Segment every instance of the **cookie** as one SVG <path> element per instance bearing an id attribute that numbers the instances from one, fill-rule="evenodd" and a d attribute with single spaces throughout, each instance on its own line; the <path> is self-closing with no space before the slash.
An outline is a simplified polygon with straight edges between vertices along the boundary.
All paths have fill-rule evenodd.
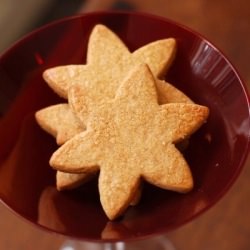
<path id="1" fill-rule="evenodd" d="M 85 127 L 73 113 L 68 104 L 64 103 L 60 104 L 54 105 L 41 109 L 35 113 L 35 117 L 37 121 L 41 128 L 42 128 L 56 138 L 57 145 L 61 145 L 71 138 L 75 135 L 85 130 Z"/>
<path id="2" fill-rule="evenodd" d="M 133 65 L 139 63 L 147 63 L 150 67 L 156 77 L 160 78 L 165 76 L 166 72 L 174 59 L 176 51 L 176 42 L 174 38 L 169 38 L 155 41 L 144 46 L 138 49 L 131 54 L 129 50 L 119 37 L 107 27 L 101 24 L 94 27 L 90 35 L 88 44 L 86 65 L 72 65 L 60 66 L 44 70 L 43 77 L 52 89 L 59 95 L 67 100 L 69 86 L 76 82 L 82 82 L 84 80 L 83 76 L 93 71 L 93 67 L 95 68 L 94 73 L 95 77 L 101 77 L 104 72 L 108 71 L 111 76 L 120 78 L 122 73 L 126 75 L 127 73 L 127 69 L 131 67 L 131 61 Z M 113 67 L 119 63 L 121 73 L 120 72 L 117 76 Z"/>
<path id="3" fill-rule="evenodd" d="M 134 69 L 120 85 L 116 93 L 115 98 L 103 103 L 89 115 L 87 130 L 75 136 L 60 147 L 51 157 L 50 164 L 54 169 L 71 173 L 82 173 L 91 174 L 99 172 L 99 189 L 101 204 L 108 218 L 112 220 L 123 214 L 131 202 L 142 180 L 146 181 L 161 188 L 184 193 L 190 191 L 193 186 L 192 174 L 186 161 L 183 156 L 176 148 L 175 144 L 191 135 L 206 121 L 209 111 L 207 107 L 195 104 L 173 103 L 158 105 L 156 83 L 152 73 L 147 65 L 141 65 Z M 85 97 L 88 98 L 88 90 Z"/>
<path id="4" fill-rule="evenodd" d="M 94 174 L 92 175 L 80 174 L 64 173 L 66 172 L 57 171 L 56 176 L 56 186 L 58 191 L 67 190 L 73 189 L 78 187 L 92 179 L 93 179 L 94 175 Z"/>
<path id="5" fill-rule="evenodd" d="M 69 65 L 56 67 L 47 70 L 43 73 L 44 78 L 55 91 L 60 95 L 66 99 L 70 93 L 70 104 L 78 115 L 85 123 L 90 109 L 91 111 L 94 106 L 99 105 L 100 101 L 105 101 L 110 98 L 113 98 L 118 87 L 119 80 L 125 77 L 130 68 L 140 63 L 147 63 L 153 72 L 156 78 L 162 78 L 170 66 L 175 56 L 176 48 L 176 43 L 175 39 L 171 38 L 155 41 L 144 46 L 131 53 L 119 37 L 106 27 L 102 25 L 96 25 L 93 30 L 89 39 L 87 55 L 87 65 Z M 189 98 L 170 84 L 163 81 L 157 81 L 157 84 L 160 102 L 165 103 L 172 99 L 179 100 L 178 102 L 192 102 Z M 87 102 L 82 93 L 78 93 L 82 85 L 86 86 L 93 94 Z M 69 93 L 69 88 L 73 85 Z M 177 94 L 178 98 L 174 98 Z"/>

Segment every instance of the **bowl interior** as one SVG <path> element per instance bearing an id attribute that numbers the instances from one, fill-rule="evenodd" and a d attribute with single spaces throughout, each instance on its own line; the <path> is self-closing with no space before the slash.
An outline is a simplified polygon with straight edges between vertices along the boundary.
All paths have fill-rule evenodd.
<path id="1" fill-rule="evenodd" d="M 0 57 L 0 139 L 0 197 L 4 203 L 18 214 L 45 229 L 86 240 L 125 240 L 151 236 L 176 228 L 194 218 L 216 203 L 226 192 L 239 174 L 248 153 L 249 121 L 249 103 L 246 91 L 236 71 L 226 58 L 210 43 L 198 34 L 168 20 L 140 13 L 93 13 L 62 20 L 35 31 L 18 42 Z M 178 49 L 176 58 L 165 79 L 183 91 L 196 102 L 209 107 L 211 113 L 208 121 L 190 140 L 189 145 L 184 153 L 193 173 L 195 186 L 192 192 L 185 195 L 159 189 L 145 183 L 140 204 L 130 208 L 119 221 L 109 222 L 102 210 L 99 200 L 96 179 L 76 190 L 67 192 L 58 192 L 55 188 L 55 173 L 49 166 L 48 162 L 51 154 L 57 147 L 54 139 L 39 128 L 34 119 L 34 112 L 43 107 L 63 101 L 46 85 L 42 78 L 42 72 L 47 68 L 60 65 L 85 63 L 86 50 L 89 33 L 96 23 L 103 23 L 116 32 L 132 51 L 152 41 L 163 38 L 172 37 L 177 39 Z"/>

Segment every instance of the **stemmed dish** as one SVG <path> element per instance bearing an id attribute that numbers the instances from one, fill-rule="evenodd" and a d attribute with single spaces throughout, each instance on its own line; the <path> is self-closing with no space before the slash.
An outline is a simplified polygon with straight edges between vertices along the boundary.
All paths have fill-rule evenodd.
<path id="1" fill-rule="evenodd" d="M 136 12 L 98 12 L 68 18 L 48 25 L 23 38 L 3 54 L 0 59 L 0 85 L 2 90 L 0 94 L 1 113 L 0 128 L 0 199 L 12 210 L 41 228 L 85 241 L 106 242 L 116 242 L 149 238 L 168 232 L 190 221 L 215 204 L 228 190 L 239 175 L 248 154 L 250 125 L 249 114 L 249 101 L 247 91 L 236 70 L 220 50 L 200 35 L 189 29 L 166 19 Z M 34 119 L 34 112 L 43 107 L 63 101 L 44 83 L 41 73 L 47 68 L 65 64 L 80 64 L 85 62 L 88 35 L 96 23 L 103 23 L 116 32 L 126 43 L 131 51 L 145 44 L 158 39 L 169 37 L 176 37 L 178 46 L 176 58 L 165 79 L 180 89 L 198 103 L 210 107 L 210 115 L 206 125 L 192 137 L 184 154 L 191 167 L 195 184 L 193 191 L 185 195 L 159 189 L 147 184 L 144 188 L 141 203 L 137 206 L 131 207 L 120 220 L 113 222 L 109 221 L 103 212 L 99 202 L 96 179 L 74 191 L 58 192 L 55 188 L 55 172 L 49 167 L 48 162 L 52 153 L 57 147 L 53 139 L 39 128 Z"/>

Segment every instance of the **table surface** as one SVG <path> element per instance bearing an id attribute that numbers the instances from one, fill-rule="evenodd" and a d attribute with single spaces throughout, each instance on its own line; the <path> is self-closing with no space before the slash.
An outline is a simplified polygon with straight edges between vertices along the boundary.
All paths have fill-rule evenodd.
<path id="1" fill-rule="evenodd" d="M 167 17 L 185 25 L 197 31 L 206 37 L 222 50 L 235 66 L 250 90 L 250 70 L 249 66 L 250 50 L 250 2 L 247 0 L 219 0 L 215 1 L 195 0 L 186 1 L 180 0 L 151 0 L 145 1 L 140 0 L 128 1 L 133 3 L 136 9 Z M 250 188 L 248 182 L 250 179 L 250 156 L 240 176 L 236 182 L 226 195 L 213 207 L 195 220 L 168 234 L 167 236 L 173 243 L 178 250 L 201 249 L 226 250 L 246 250 L 250 249 L 250 218 L 249 214 L 250 208 Z M 35 249 L 39 250 L 44 249 L 59 249 L 61 244 L 65 241 L 65 237 L 47 233 L 40 230 L 26 221 L 21 219 L 8 210 L 4 205 L 0 204 L 0 249 L 23 250 Z M 107 8 L 107 6 L 102 6 L 102 8 Z"/>

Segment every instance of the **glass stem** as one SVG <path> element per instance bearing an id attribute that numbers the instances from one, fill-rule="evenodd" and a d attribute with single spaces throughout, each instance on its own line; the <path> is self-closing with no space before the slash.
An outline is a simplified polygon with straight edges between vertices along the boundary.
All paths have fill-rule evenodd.
<path id="1" fill-rule="evenodd" d="M 122 242 L 117 242 L 115 243 L 105 243 L 104 246 L 103 250 L 125 250 L 125 244 Z"/>

